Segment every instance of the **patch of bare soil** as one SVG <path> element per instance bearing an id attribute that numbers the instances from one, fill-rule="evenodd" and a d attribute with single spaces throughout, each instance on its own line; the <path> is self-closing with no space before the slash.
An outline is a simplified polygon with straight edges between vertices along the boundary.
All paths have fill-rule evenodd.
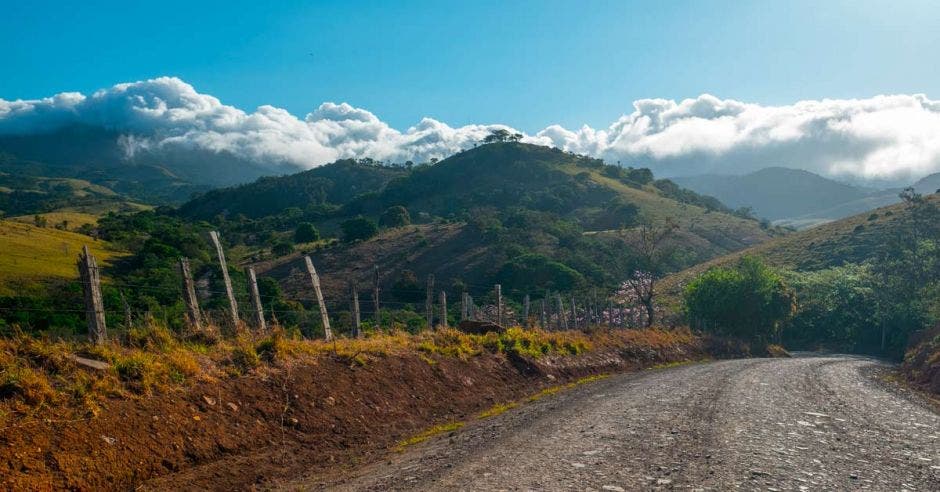
<path id="1" fill-rule="evenodd" d="M 466 359 L 410 353 L 380 357 L 362 365 L 348 358 L 331 355 L 260 369 L 246 376 L 198 385 L 184 391 L 137 400 L 114 400 L 95 418 L 74 420 L 50 418 L 16 423 L 0 430 L 0 490 L 41 490 L 66 488 L 75 490 L 180 489 L 236 490 L 263 486 L 303 474 L 334 472 L 384 457 L 397 442 L 436 424 L 463 419 L 497 403 L 515 400 L 541 388 L 588 375 L 630 370 L 671 361 L 698 359 L 705 355 L 700 341 L 655 351 L 606 350 L 578 356 L 548 357 L 536 360 L 486 353 Z"/>

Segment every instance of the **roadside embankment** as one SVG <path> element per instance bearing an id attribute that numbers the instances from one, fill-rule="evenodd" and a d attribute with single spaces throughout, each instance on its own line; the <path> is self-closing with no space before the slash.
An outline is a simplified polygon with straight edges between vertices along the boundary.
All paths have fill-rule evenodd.
<path id="1" fill-rule="evenodd" d="M 132 488 L 233 490 L 272 484 L 296 475 L 336 470 L 379 459 L 402 442 L 434 426 L 461 421 L 499 405 L 588 376 L 705 358 L 714 353 L 732 357 L 740 347 L 703 340 L 687 331 L 633 330 L 552 333 L 511 329 L 502 334 L 468 335 L 451 329 L 412 335 L 401 333 L 373 335 L 364 339 L 330 342 L 293 340 L 278 334 L 254 340 L 217 341 L 212 344 L 177 341 L 149 332 L 131 349 L 125 345 L 93 349 L 79 345 L 22 338 L 2 340 L 0 355 L 0 410 L 0 489 L 34 489 L 123 490 Z M 75 363 L 73 352 L 108 362 L 109 368 L 94 369 Z"/>

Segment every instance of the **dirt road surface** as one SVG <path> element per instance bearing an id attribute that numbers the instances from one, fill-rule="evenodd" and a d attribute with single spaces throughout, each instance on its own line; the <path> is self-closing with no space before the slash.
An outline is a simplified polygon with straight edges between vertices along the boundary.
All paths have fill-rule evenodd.
<path id="1" fill-rule="evenodd" d="M 843 356 L 720 361 L 619 375 L 520 406 L 501 415 L 472 422 L 459 431 L 419 444 L 386 460 L 334 477 L 305 478 L 284 486 L 289 489 L 370 490 L 726 490 L 940 490 L 940 415 L 920 398 L 882 379 L 889 367 L 872 359 Z"/>

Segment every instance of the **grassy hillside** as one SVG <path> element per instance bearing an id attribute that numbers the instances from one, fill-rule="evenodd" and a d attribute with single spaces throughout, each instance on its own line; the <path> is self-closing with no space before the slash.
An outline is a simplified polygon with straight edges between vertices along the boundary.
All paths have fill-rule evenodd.
<path id="1" fill-rule="evenodd" d="M 111 248 L 108 243 L 79 234 L 48 227 L 41 227 L 14 221 L 5 220 L 0 222 L 0 273 L 0 295 L 13 295 L 18 288 L 48 279 L 73 279 L 77 277 L 76 261 L 78 253 L 84 245 L 88 245 L 102 267 L 106 267 L 114 258 L 123 254 Z"/>
<path id="2" fill-rule="evenodd" d="M 744 255 L 758 256 L 772 266 L 801 271 L 813 271 L 851 263 L 860 263 L 874 258 L 879 247 L 905 217 L 904 204 L 895 204 L 773 239 L 764 243 L 704 262 L 670 276 L 662 281 L 662 291 L 674 301 L 683 285 L 699 274 L 714 266 L 722 266 L 731 264 Z M 940 193 L 925 197 L 933 203 L 940 203 Z"/>

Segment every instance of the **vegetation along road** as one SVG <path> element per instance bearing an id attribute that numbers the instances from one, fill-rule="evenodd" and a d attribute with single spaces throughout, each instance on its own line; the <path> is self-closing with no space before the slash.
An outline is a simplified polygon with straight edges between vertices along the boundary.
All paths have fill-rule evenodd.
<path id="1" fill-rule="evenodd" d="M 332 480 L 305 481 L 294 486 L 346 490 L 426 490 L 449 489 L 476 490 L 634 490 L 639 489 L 758 490 L 940 490 L 940 417 L 927 403 L 883 379 L 889 367 L 875 360 L 846 356 L 783 359 L 746 359 L 697 364 L 616 376 L 530 403 L 413 447 L 382 462 Z"/>

